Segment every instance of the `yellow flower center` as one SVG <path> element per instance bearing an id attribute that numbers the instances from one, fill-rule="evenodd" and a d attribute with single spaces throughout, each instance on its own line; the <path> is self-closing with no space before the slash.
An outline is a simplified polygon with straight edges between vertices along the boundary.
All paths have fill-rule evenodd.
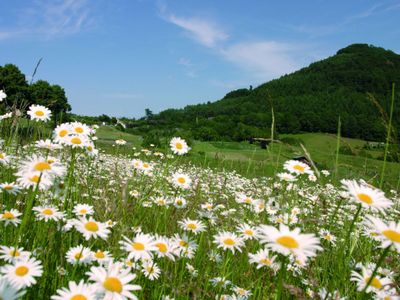
<path id="1" fill-rule="evenodd" d="M 87 300 L 87 296 L 86 298 L 85 296 L 81 294 L 78 294 L 73 296 L 69 299 L 72 300 Z"/>
<path id="2" fill-rule="evenodd" d="M 122 292 L 123 288 L 121 281 L 118 278 L 114 277 L 107 277 L 103 284 L 103 287 L 107 290 L 111 292 L 115 292 L 120 293 Z"/>
<path id="3" fill-rule="evenodd" d="M 82 214 L 86 214 L 87 212 L 87 210 L 85 209 L 81 209 L 79 212 Z"/>
<path id="4" fill-rule="evenodd" d="M 87 149 L 90 153 L 91 152 L 93 151 L 93 147 L 92 146 L 88 146 Z"/>
<path id="5" fill-rule="evenodd" d="M 82 140 L 78 137 L 74 137 L 71 139 L 71 143 L 76 145 L 80 145 L 82 142 Z"/>
<path id="6" fill-rule="evenodd" d="M 5 219 L 14 219 L 15 217 L 13 213 L 7 211 L 3 214 L 2 218 Z"/>
<path id="7" fill-rule="evenodd" d="M 143 168 L 149 168 L 149 164 L 145 163 L 143 164 Z"/>
<path id="8" fill-rule="evenodd" d="M 133 244 L 132 242 L 132 246 L 134 250 L 141 251 L 145 250 L 145 245 L 142 243 L 138 242 L 134 242 Z"/>
<path id="9" fill-rule="evenodd" d="M 226 238 L 228 239 L 224 239 L 223 242 L 225 245 L 232 246 L 236 244 L 234 240 L 230 238 Z"/>
<path id="10" fill-rule="evenodd" d="M 51 209 L 47 208 L 43 210 L 42 213 L 46 215 L 53 215 L 53 211 Z"/>
<path id="11" fill-rule="evenodd" d="M 293 238 L 289 236 L 281 236 L 275 241 L 278 243 L 283 246 L 287 248 L 297 248 L 299 247 L 299 243 Z"/>
<path id="12" fill-rule="evenodd" d="M 250 198 L 246 198 L 244 201 L 244 203 L 249 204 L 253 203 L 252 202 L 252 199 Z"/>
<path id="13" fill-rule="evenodd" d="M 303 166 L 300 165 L 297 165 L 293 166 L 294 169 L 302 173 L 306 170 L 305 169 Z"/>
<path id="14" fill-rule="evenodd" d="M 49 163 L 45 162 L 39 162 L 35 164 L 34 169 L 37 171 L 42 172 L 46 170 L 51 170 L 51 167 Z"/>
<path id="15" fill-rule="evenodd" d="M 13 188 L 13 186 L 9 185 L 7 185 L 2 188 L 7 191 L 14 189 Z"/>
<path id="16" fill-rule="evenodd" d="M 160 252 L 165 253 L 169 250 L 168 249 L 167 246 L 163 243 L 156 243 L 155 245 L 157 246 Z"/>
<path id="17" fill-rule="evenodd" d="M 35 112 L 35 115 L 39 117 L 40 117 L 44 116 L 44 112 L 39 110 Z"/>
<path id="18" fill-rule="evenodd" d="M 177 142 L 175 145 L 178 150 L 179 150 L 183 149 L 183 145 L 181 143 Z"/>
<path id="19" fill-rule="evenodd" d="M 104 252 L 103 252 L 99 250 L 95 253 L 95 257 L 101 259 L 105 258 L 105 256 Z"/>
<path id="20" fill-rule="evenodd" d="M 271 261 L 269 259 L 265 258 L 264 258 L 260 260 L 260 263 L 264 265 L 268 265 L 267 266 L 271 265 Z"/>
<path id="21" fill-rule="evenodd" d="M 96 222 L 90 221 L 88 222 L 84 225 L 84 226 L 86 230 L 93 232 L 97 232 L 99 229 L 99 228 Z"/>
<path id="22" fill-rule="evenodd" d="M 59 134 L 60 137 L 65 137 L 68 133 L 69 132 L 65 129 L 64 129 L 60 131 Z"/>
<path id="23" fill-rule="evenodd" d="M 188 225 L 187 223 L 187 228 L 193 230 L 197 229 L 197 225 L 193 223 L 189 223 Z"/>
<path id="24" fill-rule="evenodd" d="M 36 175 L 34 175 L 28 179 L 32 182 L 37 183 L 38 183 L 40 179 L 40 177 Z"/>
<path id="25" fill-rule="evenodd" d="M 9 252 L 9 255 L 15 257 L 19 257 L 20 256 L 20 252 L 16 249 L 12 250 Z"/>
<path id="26" fill-rule="evenodd" d="M 29 269 L 25 266 L 19 266 L 21 267 L 17 267 L 15 270 L 15 273 L 16 275 L 21 277 L 26 275 L 29 271 Z"/>
<path id="27" fill-rule="evenodd" d="M 177 181 L 181 184 L 184 184 L 186 181 L 184 177 L 178 177 Z"/>
<path id="28" fill-rule="evenodd" d="M 180 240 L 179 243 L 180 246 L 183 247 L 187 247 L 188 245 L 188 243 L 186 241 L 182 240 Z"/>
<path id="29" fill-rule="evenodd" d="M 146 268 L 147 272 L 151 274 L 154 273 L 154 269 L 153 266 L 147 266 Z"/>
<path id="30" fill-rule="evenodd" d="M 389 229 L 382 232 L 384 236 L 390 240 L 395 243 L 400 243 L 400 232 L 399 232 L 392 230 Z"/>
<path id="31" fill-rule="evenodd" d="M 80 260 L 83 256 L 81 252 L 77 253 L 74 255 L 74 257 L 76 260 Z"/>
<path id="32" fill-rule="evenodd" d="M 6 156 L 2 153 L 0 153 L 0 159 L 4 159 L 5 157 Z"/>
<path id="33" fill-rule="evenodd" d="M 381 289 L 382 288 L 382 284 L 378 278 L 374 277 L 371 282 L 370 285 L 375 288 L 377 289 Z M 365 278 L 365 283 L 369 283 L 368 282 L 370 279 L 370 277 L 366 277 L 368 278 Z"/>
<path id="34" fill-rule="evenodd" d="M 361 193 L 357 194 L 358 199 L 363 202 L 369 205 L 371 205 L 373 203 L 373 199 L 368 195 L 364 193 Z"/>
<path id="35" fill-rule="evenodd" d="M 244 231 L 244 234 L 249 236 L 253 236 L 253 231 L 249 229 L 248 229 Z"/>
<path id="36" fill-rule="evenodd" d="M 180 206 L 184 203 L 183 202 L 181 199 L 178 199 L 176 202 L 177 205 Z"/>
<path id="37" fill-rule="evenodd" d="M 80 134 L 84 132 L 83 128 L 81 127 L 75 127 L 74 131 L 75 129 L 75 133 L 76 132 Z"/>

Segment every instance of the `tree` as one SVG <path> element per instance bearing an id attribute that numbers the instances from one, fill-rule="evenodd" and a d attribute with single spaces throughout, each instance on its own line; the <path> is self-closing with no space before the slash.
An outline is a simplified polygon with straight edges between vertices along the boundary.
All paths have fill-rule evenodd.
<path id="1" fill-rule="evenodd" d="M 29 86 L 31 102 L 37 104 L 43 105 L 51 110 L 56 123 L 62 116 L 62 115 L 71 110 L 71 107 L 68 103 L 65 93 L 64 89 L 57 85 L 50 85 L 47 81 L 40 80 Z"/>
<path id="2" fill-rule="evenodd" d="M 151 119 L 149 118 L 153 117 L 153 113 L 148 107 L 147 109 L 146 107 L 145 112 L 146 119 Z"/>
<path id="3" fill-rule="evenodd" d="M 2 67 L 0 65 L 0 88 L 6 92 L 7 96 L 6 101 L 6 105 L 11 106 L 15 104 L 20 108 L 27 105 L 28 91 L 28 84 L 26 80 L 25 75 L 20 71 L 18 67 L 12 64 L 7 64 Z"/>

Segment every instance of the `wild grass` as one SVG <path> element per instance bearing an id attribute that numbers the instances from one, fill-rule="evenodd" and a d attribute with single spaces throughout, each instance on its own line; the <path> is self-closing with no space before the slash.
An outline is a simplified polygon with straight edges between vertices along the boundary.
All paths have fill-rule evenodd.
<path id="1" fill-rule="evenodd" d="M 356 204 L 344 191 L 338 179 L 363 179 L 372 184 L 378 183 L 382 162 L 376 160 L 343 155 L 335 160 L 337 153 L 330 148 L 338 141 L 334 136 L 320 135 L 299 135 L 318 170 L 332 171 L 315 179 L 306 174 L 298 175 L 296 181 L 290 182 L 279 179 L 278 173 L 284 172 L 283 163 L 297 154 L 304 154 L 300 147 L 277 144 L 267 153 L 253 145 L 234 143 L 195 143 L 192 150 L 185 156 L 175 156 L 167 149 L 161 155 L 157 149 L 140 149 L 140 137 L 117 132 L 106 127 L 98 130 L 97 148 L 103 147 L 98 156 L 90 157 L 85 150 L 64 145 L 61 149 L 39 149 L 33 144 L 38 139 L 50 138 L 52 134 L 37 123 L 29 123 L 33 131 L 30 141 L 25 140 L 23 148 L 17 128 L 11 126 L 0 150 L 10 156 L 10 163 L 0 164 L 0 183 L 17 181 L 16 173 L 23 161 L 35 154 L 45 158 L 55 157 L 66 169 L 65 175 L 56 179 L 49 189 L 39 189 L 39 185 L 20 189 L 16 196 L 3 189 L 1 194 L 0 235 L 1 246 L 22 247 L 42 263 L 43 273 L 32 287 L 25 288 L 25 299 L 48 299 L 71 281 L 88 281 L 87 271 L 98 263 L 94 261 L 87 265 L 69 263 L 65 255 L 71 247 L 82 245 L 93 251 L 108 251 L 115 262 L 121 262 L 121 268 L 129 268 L 136 277 L 133 282 L 142 288 L 134 293 L 139 299 L 225 299 L 338 299 L 343 296 L 349 299 L 373 299 L 375 294 L 358 291 L 356 283 L 351 281 L 352 271 L 360 272 L 359 263 L 391 280 L 387 288 L 397 293 L 399 289 L 399 253 L 394 247 L 383 250 L 365 225 L 367 215 L 373 215 L 385 221 L 399 220 L 399 192 L 391 188 L 399 171 L 398 164 L 386 162 L 384 185 L 386 196 L 394 204 L 382 212 L 373 211 Z M 245 223 L 255 229 L 262 224 L 277 227 L 283 223 L 293 229 L 297 228 L 318 238 L 321 247 L 316 256 L 302 262 L 270 250 L 270 256 L 276 256 L 276 266 L 258 268 L 249 261 L 249 256 L 266 247 L 258 238 L 246 240 L 234 253 L 217 247 L 215 237 L 224 230 L 241 236 L 238 226 Z M 124 236 L 133 239 L 140 231 L 156 239 L 161 236 L 170 239 L 171 244 L 183 238 L 189 240 L 193 245 L 172 253 L 173 259 L 162 257 L 153 250 L 152 260 L 161 270 L 159 277 L 152 281 L 143 273 L 144 261 L 127 261 L 128 254 L 120 245 Z M 94 238 L 87 240 L 79 231 L 65 227 L 69 220 L 77 218 L 73 210 L 77 204 L 88 204 L 94 208 L 93 218 L 99 222 L 113 224 L 106 239 Z M 44 222 L 31 209 L 38 206 L 55 208 L 64 213 L 64 219 Z M 178 223 L 188 218 L 204 223 L 205 230 L 197 234 L 183 229 Z M 15 209 L 21 212 L 21 224 L 5 226 L 4 212 Z M 182 188 L 173 183 L 172 175 L 177 172 L 188 176 L 193 181 L 188 188 Z M 174 204 L 177 198 L 184 198 L 188 203 L 182 207 Z M 125 145 L 116 145 L 114 141 L 121 138 L 129 142 Z M 142 168 L 135 167 L 133 160 L 140 160 Z M 143 169 L 143 163 L 148 163 L 151 169 Z M 322 234 L 321 229 L 329 233 L 330 238 Z M 227 282 L 212 283 L 220 278 Z M 9 264 L 2 259 L 0 266 Z M 248 197 L 250 202 L 242 201 L 243 197 Z M 362 142 L 347 140 L 357 145 Z"/>

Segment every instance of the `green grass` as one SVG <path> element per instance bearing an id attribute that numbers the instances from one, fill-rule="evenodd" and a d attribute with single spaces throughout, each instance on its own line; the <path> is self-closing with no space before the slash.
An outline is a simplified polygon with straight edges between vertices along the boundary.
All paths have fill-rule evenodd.
<path id="1" fill-rule="evenodd" d="M 245 142 L 212 142 L 194 141 L 191 153 L 185 160 L 200 165 L 216 168 L 221 170 L 236 171 L 241 174 L 249 177 L 264 176 L 273 176 L 278 166 L 282 165 L 285 160 L 304 155 L 302 148 L 298 146 L 276 143 L 272 149 L 261 149 L 258 145 Z M 379 179 L 379 175 L 382 168 L 383 161 L 374 158 L 383 155 L 383 150 L 364 151 L 368 156 L 339 154 L 338 178 L 345 178 L 356 177 L 363 178 L 372 183 L 376 183 Z M 281 134 L 278 139 L 293 138 L 302 142 L 319 169 L 326 169 L 333 173 L 334 169 L 336 146 L 336 135 L 320 133 L 304 133 L 300 134 Z M 140 147 L 141 137 L 122 132 L 108 126 L 103 126 L 98 129 L 97 135 L 99 138 L 98 145 L 109 152 L 114 153 L 111 147 L 115 140 L 122 138 L 128 142 L 127 146 L 122 149 L 128 154 L 130 146 Z M 388 161 L 385 176 L 385 188 L 396 188 L 400 172 L 400 164 Z M 348 138 L 341 138 L 341 146 L 345 145 L 349 147 L 357 154 L 365 146 L 366 141 Z"/>
<path id="2" fill-rule="evenodd" d="M 272 299 L 317 298 L 316 294 L 324 287 L 330 293 L 336 292 L 350 299 L 373 299 L 373 295 L 365 295 L 357 290 L 356 284 L 350 281 L 351 272 L 356 270 L 356 264 L 378 263 L 392 272 L 391 281 L 399 282 L 398 250 L 393 249 L 381 250 L 378 243 L 362 233 L 364 226 L 359 225 L 370 211 L 361 207 L 361 200 L 340 198 L 342 188 L 330 177 L 322 177 L 316 182 L 309 181 L 307 176 L 300 176 L 295 183 L 282 182 L 273 174 L 283 171 L 282 162 L 301 153 L 300 148 L 283 144 L 276 144 L 272 152 L 247 143 L 219 143 L 196 142 L 188 155 L 162 158 L 151 152 L 147 154 L 131 149 L 140 144 L 140 137 L 119 132 L 109 127 L 100 127 L 97 144 L 114 155 L 100 154 L 99 159 L 88 156 L 85 150 L 66 146 L 59 150 L 38 149 L 34 147 L 17 147 L 17 140 L 7 139 L 1 150 L 12 157 L 12 164 L 0 164 L 0 183 L 22 180 L 16 171 L 27 172 L 38 167 L 37 161 L 26 169 L 32 158 L 40 161 L 42 172 L 51 172 L 54 165 L 48 163 L 48 155 L 58 158 L 65 169 L 62 175 L 46 178 L 51 181 L 49 188 L 38 189 L 40 182 L 13 195 L 4 190 L 1 194 L 0 227 L 1 246 L 22 247 L 43 266 L 43 274 L 37 277 L 37 284 L 26 288 L 24 299 L 48 299 L 71 281 L 91 281 L 86 273 L 93 267 L 104 269 L 95 262 L 85 265 L 80 260 L 81 252 L 75 252 L 68 258 L 79 261 L 74 265 L 67 260 L 66 253 L 80 244 L 95 252 L 99 250 L 109 252 L 120 268 L 128 268 L 128 253 L 132 251 L 139 230 L 157 240 L 161 236 L 171 244 L 182 249 L 167 259 L 155 244 L 151 257 L 161 270 L 159 278 L 152 282 L 143 272 L 145 261 L 138 261 L 137 266 L 129 271 L 137 276 L 131 282 L 140 286 L 142 290 L 133 292 L 141 299 L 160 299 L 168 295 L 177 299 L 214 299 L 223 294 L 233 295 L 236 286 L 252 292 L 250 299 Z M 283 267 L 289 263 L 287 255 L 271 248 L 268 257 L 276 261 L 275 271 L 266 265 L 259 269 L 249 261 L 249 255 L 265 248 L 265 243 L 256 239 L 237 242 L 235 252 L 222 248 L 233 242 L 219 237 L 223 232 L 236 233 L 236 238 L 244 232 L 237 225 L 250 224 L 254 230 L 260 225 L 279 227 L 280 221 L 313 237 L 321 248 L 297 270 Z M 317 135 L 302 135 L 305 146 L 317 163 L 333 166 L 332 135 Z M 341 155 L 339 168 L 344 177 L 358 179 L 363 175 L 356 157 Z M 75 228 L 62 230 L 67 221 L 77 217 L 74 208 L 83 203 L 93 206 L 93 220 L 81 219 L 72 223 Z M 386 222 L 399 219 L 399 193 L 385 193 L 394 202 L 392 208 L 388 208 L 383 216 L 376 214 Z M 90 222 L 96 222 L 103 227 L 108 220 L 116 222 L 102 238 L 92 237 L 87 240 L 79 230 L 92 234 L 101 230 L 86 226 Z M 204 231 L 196 234 L 178 223 L 188 218 L 204 224 Z M 21 211 L 20 224 L 5 226 L 4 214 L 12 209 Z M 176 172 L 183 173 L 194 181 L 187 187 L 182 187 L 170 176 Z M 133 156 L 153 166 L 152 173 L 135 169 L 131 163 Z M 50 208 L 62 212 L 66 218 L 46 222 L 40 219 L 50 215 L 44 212 Z M 211 284 L 210 279 L 222 277 L 231 282 L 227 287 Z M 336 239 L 336 244 L 322 238 L 321 229 L 329 230 Z M 126 146 L 112 147 L 114 141 L 122 138 L 129 142 Z M 183 198 L 187 200 L 187 206 L 180 207 L 176 201 Z M 241 201 L 242 195 L 251 199 L 252 205 Z M 13 264 L 0 259 L 0 267 Z M 132 240 L 121 248 L 125 236 Z M 185 234 L 192 243 L 181 243 Z M 104 277 L 97 287 L 106 288 Z M 268 237 L 272 233 L 264 228 L 264 235 Z M 291 267 L 300 262 L 292 260 Z M 259 175 L 274 176 L 268 179 Z M 38 125 L 33 131 L 42 130 Z M 359 141 L 348 140 L 356 145 Z M 233 170 L 240 174 L 231 173 L 227 170 Z M 181 237 L 176 241 L 171 237 Z"/>

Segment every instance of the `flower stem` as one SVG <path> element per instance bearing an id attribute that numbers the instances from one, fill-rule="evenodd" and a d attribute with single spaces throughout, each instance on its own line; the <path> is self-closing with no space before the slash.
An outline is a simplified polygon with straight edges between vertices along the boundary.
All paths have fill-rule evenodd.
<path id="1" fill-rule="evenodd" d="M 286 267 L 287 263 L 287 258 L 285 257 L 282 262 L 281 265 L 281 267 L 279 275 L 277 291 L 276 300 L 278 300 L 282 299 L 282 295 L 283 283 L 285 279 L 286 275 L 286 271 L 287 271 Z"/>
<path id="2" fill-rule="evenodd" d="M 362 208 L 362 205 L 360 204 L 358 204 L 358 208 L 356 214 L 355 214 L 351 224 L 349 230 L 347 234 L 346 240 L 346 244 L 349 244 L 350 242 L 350 237 L 353 230 L 355 226 L 355 224 L 358 218 Z M 346 256 L 349 256 L 351 254 L 350 247 Z"/>
<path id="3" fill-rule="evenodd" d="M 377 272 L 379 268 L 382 264 L 388 253 L 390 249 L 391 245 L 390 245 L 384 249 L 378 261 L 374 270 L 362 292 L 362 297 L 365 294 L 367 289 L 372 282 L 377 273 Z"/>

